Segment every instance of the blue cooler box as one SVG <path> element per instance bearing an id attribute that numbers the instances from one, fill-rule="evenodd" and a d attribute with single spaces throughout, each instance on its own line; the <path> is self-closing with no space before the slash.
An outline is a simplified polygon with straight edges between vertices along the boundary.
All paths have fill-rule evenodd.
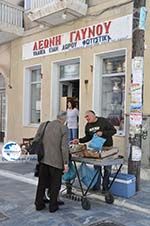
<path id="1" fill-rule="evenodd" d="M 110 189 L 110 190 L 112 193 L 112 194 L 123 197 L 128 198 L 134 195 L 135 195 L 136 189 L 136 180 L 135 176 L 131 174 L 127 174 L 119 173 L 117 176 L 117 177 L 114 182 Z M 114 176 L 115 176 L 115 174 L 111 174 L 110 178 L 110 182 L 112 181 Z"/>

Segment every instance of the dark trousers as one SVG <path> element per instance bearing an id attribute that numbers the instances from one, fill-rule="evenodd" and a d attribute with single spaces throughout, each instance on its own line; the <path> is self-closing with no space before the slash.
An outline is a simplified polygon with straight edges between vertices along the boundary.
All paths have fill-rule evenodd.
<path id="1" fill-rule="evenodd" d="M 111 166 L 104 166 L 104 172 L 102 185 L 102 189 L 105 191 L 109 190 L 108 189 L 109 183 L 109 178 L 111 174 Z M 99 190 L 101 185 L 101 181 L 102 167 L 100 166 L 95 166 L 93 167 L 99 171 L 98 174 L 98 176 L 96 184 L 94 186 L 95 189 Z"/>
<path id="2" fill-rule="evenodd" d="M 111 174 L 111 169 L 112 167 L 108 165 L 109 166 L 105 166 L 103 167 L 104 171 L 103 177 L 102 188 L 103 191 L 107 191 L 109 186 L 109 178 Z M 94 186 L 95 189 L 98 190 L 100 189 L 101 183 L 102 167 L 100 166 L 95 166 L 93 167 L 99 171 L 98 174 L 98 178 L 96 184 Z M 103 151 L 107 151 L 111 149 L 113 147 L 111 146 L 105 146 L 104 148 L 103 146 Z"/>
<path id="3" fill-rule="evenodd" d="M 41 163 L 40 164 L 39 177 L 37 189 L 35 201 L 35 205 L 39 207 L 43 206 L 44 204 L 43 198 L 44 198 L 45 193 L 45 189 L 48 188 L 49 188 L 50 194 L 50 198 L 49 209 L 52 210 L 58 207 L 57 199 L 59 192 L 59 191 L 61 187 L 62 169 L 60 169 Z"/>

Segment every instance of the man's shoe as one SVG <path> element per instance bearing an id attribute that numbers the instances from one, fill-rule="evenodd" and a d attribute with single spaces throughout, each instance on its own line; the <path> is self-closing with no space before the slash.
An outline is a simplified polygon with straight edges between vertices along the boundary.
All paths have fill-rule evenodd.
<path id="1" fill-rule="evenodd" d="M 57 201 L 58 205 L 64 205 L 64 201 L 60 200 Z M 43 200 L 45 204 L 50 203 L 50 200 L 49 200 L 45 198 Z"/>
<path id="2" fill-rule="evenodd" d="M 44 196 L 43 201 L 45 204 L 49 203 L 51 201 L 49 200 Z"/>
<path id="3" fill-rule="evenodd" d="M 49 212 L 53 213 L 57 211 L 59 208 L 60 207 L 56 207 L 54 208 L 49 208 Z"/>
<path id="4" fill-rule="evenodd" d="M 106 194 L 108 191 L 109 190 L 103 189 L 102 189 L 101 193 L 104 194 Z"/>
<path id="5" fill-rule="evenodd" d="M 57 201 L 58 205 L 64 205 L 64 201 L 60 200 Z"/>
<path id="6" fill-rule="evenodd" d="M 94 187 L 90 190 L 96 192 L 100 192 L 101 190 L 101 188 Z"/>
<path id="7" fill-rule="evenodd" d="M 46 206 L 44 205 L 46 204 L 44 204 L 40 206 L 36 206 L 36 210 L 39 211 L 43 210 L 43 208 L 44 210 Z"/>

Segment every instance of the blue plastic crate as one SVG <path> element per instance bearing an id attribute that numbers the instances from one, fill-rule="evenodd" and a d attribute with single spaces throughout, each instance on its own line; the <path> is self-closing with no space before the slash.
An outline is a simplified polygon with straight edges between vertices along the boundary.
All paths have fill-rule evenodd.
<path id="1" fill-rule="evenodd" d="M 114 182 L 110 189 L 110 190 L 112 193 L 112 194 L 123 197 L 128 198 L 133 196 L 134 194 L 135 196 L 136 188 L 136 180 L 135 176 L 131 174 L 127 174 L 119 173 L 117 176 L 117 177 Z M 112 174 L 110 177 L 110 182 L 111 182 L 113 178 L 115 175 L 116 174 Z"/>

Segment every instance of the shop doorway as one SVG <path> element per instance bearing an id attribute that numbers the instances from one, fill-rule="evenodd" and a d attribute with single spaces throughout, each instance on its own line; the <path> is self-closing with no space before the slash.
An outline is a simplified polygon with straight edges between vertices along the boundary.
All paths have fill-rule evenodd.
<path id="1" fill-rule="evenodd" d="M 79 58 L 75 58 L 73 59 L 72 59 L 61 61 L 54 63 L 53 62 L 52 73 L 55 76 L 52 76 L 51 85 L 51 110 L 50 115 L 51 119 L 55 119 L 59 111 L 66 111 L 67 107 L 67 102 L 70 98 L 74 100 L 76 104 L 76 107 L 79 108 L 80 86 L 80 60 Z"/>
<path id="2" fill-rule="evenodd" d="M 77 108 L 79 108 L 79 76 L 80 70 L 79 72 L 80 64 L 79 62 L 76 58 L 75 60 L 71 60 L 67 61 L 61 63 L 59 67 L 60 71 L 59 80 L 59 100 L 60 98 L 59 105 L 59 109 L 62 111 L 66 111 L 67 107 L 67 103 L 69 100 L 73 100 L 75 103 Z"/>
<path id="3" fill-rule="evenodd" d="M 76 106 L 76 108 L 80 109 L 79 108 L 79 80 L 68 80 L 70 81 L 60 82 L 60 110 L 62 111 L 66 111 L 67 107 L 67 102 L 71 99 L 75 102 Z"/>

